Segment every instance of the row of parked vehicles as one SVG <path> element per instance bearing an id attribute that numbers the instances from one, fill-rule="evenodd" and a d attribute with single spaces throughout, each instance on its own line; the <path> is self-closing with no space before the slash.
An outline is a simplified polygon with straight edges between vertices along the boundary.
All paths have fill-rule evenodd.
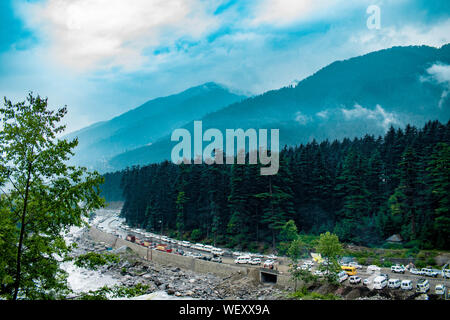
<path id="1" fill-rule="evenodd" d="M 256 265 L 261 266 L 259 265 L 263 264 L 263 268 L 272 269 L 274 268 L 274 265 L 276 257 L 275 258 L 265 260 L 262 264 L 262 259 L 259 257 L 249 255 L 245 255 L 243 256 L 239 256 L 234 260 L 235 264 L 243 264 Z"/>
<path id="2" fill-rule="evenodd" d="M 359 284 L 362 282 L 366 286 L 373 285 L 373 289 L 379 290 L 383 289 L 387 287 L 393 289 L 410 290 L 414 290 L 413 281 L 408 279 L 402 280 L 395 278 L 391 278 L 386 274 L 381 274 L 377 276 L 372 280 L 369 278 L 362 280 L 360 276 L 355 275 L 349 276 L 344 270 L 338 274 L 339 283 L 348 279 L 350 284 Z M 430 288 L 430 282 L 426 279 L 419 279 L 416 284 L 416 292 L 421 293 L 427 293 Z M 435 288 L 435 294 L 440 295 L 445 295 L 447 290 L 446 286 L 443 284 L 437 284 Z"/>

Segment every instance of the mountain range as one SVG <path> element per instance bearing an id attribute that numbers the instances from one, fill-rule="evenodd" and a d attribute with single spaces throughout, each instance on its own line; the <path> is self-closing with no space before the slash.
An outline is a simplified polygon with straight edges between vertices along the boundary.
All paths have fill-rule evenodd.
<path id="1" fill-rule="evenodd" d="M 247 97 L 230 92 L 223 86 L 210 82 L 184 91 L 180 93 L 151 100 L 136 108 L 122 114 L 108 121 L 100 122 L 65 136 L 70 139 L 78 137 L 79 143 L 75 151 L 75 156 L 72 161 L 103 172 L 111 169 L 108 162 L 112 157 L 136 148 L 150 145 L 193 119 L 201 118 L 211 112 L 216 111 L 234 102 L 239 101 Z"/>
<path id="2" fill-rule="evenodd" d="M 105 172 L 119 170 L 132 165 L 141 165 L 170 159 L 171 150 L 176 143 L 169 140 L 172 130 L 181 127 L 193 132 L 193 121 L 202 119 L 203 129 L 216 128 L 221 130 L 242 128 L 267 129 L 280 128 L 280 145 L 293 145 L 315 140 L 336 139 L 361 136 L 366 134 L 381 135 L 391 126 L 403 126 L 409 124 L 420 126 L 429 120 L 449 121 L 450 111 L 450 44 L 439 48 L 420 46 L 395 47 L 332 63 L 296 84 L 249 98 L 231 92 L 223 86 L 213 83 L 208 83 L 172 96 L 152 100 L 137 108 L 108 121 L 98 123 L 74 133 L 68 137 L 79 137 L 80 144 L 77 150 L 76 162 Z"/>

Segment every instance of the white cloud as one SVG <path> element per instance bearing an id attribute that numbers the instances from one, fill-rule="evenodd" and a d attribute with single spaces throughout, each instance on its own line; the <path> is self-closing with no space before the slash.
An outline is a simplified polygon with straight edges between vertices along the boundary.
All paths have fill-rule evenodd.
<path id="1" fill-rule="evenodd" d="M 201 38 L 204 34 L 217 26 L 218 22 L 213 16 L 206 13 L 210 8 L 208 4 L 198 0 L 135 0 L 131 1 L 115 0 L 49 0 L 42 3 L 22 3 L 19 7 L 19 11 L 30 28 L 37 30 L 50 47 L 49 51 L 52 57 L 75 69 L 103 68 L 120 67 L 130 70 L 137 69 L 147 62 L 147 58 L 143 51 L 148 48 L 159 46 L 171 46 L 179 38 L 194 39 Z"/>
<path id="2" fill-rule="evenodd" d="M 257 3 L 254 8 L 253 17 L 250 22 L 251 25 L 269 24 L 276 26 L 285 26 L 293 23 L 309 21 L 325 16 L 329 18 L 338 12 L 344 10 L 350 6 L 354 7 L 355 3 L 343 0 L 264 0 Z M 356 4 L 361 6 L 361 1 Z"/>
<path id="3" fill-rule="evenodd" d="M 432 78 L 440 84 L 443 84 L 450 85 L 450 65 L 448 65 L 437 63 L 427 69 L 427 73 L 432 76 Z"/>
<path id="4" fill-rule="evenodd" d="M 323 119 L 328 119 L 329 117 L 329 112 L 328 110 L 325 110 L 321 111 L 315 114 L 319 117 Z"/>
<path id="5" fill-rule="evenodd" d="M 440 108 L 442 108 L 444 102 L 449 95 L 450 91 L 450 65 L 440 64 L 442 63 L 436 63 L 427 69 L 428 76 L 422 77 L 421 80 L 426 81 L 437 83 L 444 86 L 438 106 Z"/>
<path id="6" fill-rule="evenodd" d="M 393 124 L 398 124 L 399 122 L 394 113 L 390 113 L 385 111 L 380 105 L 377 105 L 375 109 L 371 110 L 363 107 L 357 104 L 356 103 L 353 109 L 346 109 L 342 108 L 341 110 L 346 120 L 363 119 L 372 119 L 377 121 L 379 125 L 386 129 Z"/>
<path id="7" fill-rule="evenodd" d="M 298 111 L 295 116 L 295 121 L 299 123 L 301 125 L 305 125 L 312 120 L 311 117 L 308 116 L 303 114 L 299 111 Z"/>
<path id="8" fill-rule="evenodd" d="M 420 23 L 412 24 L 407 24 L 401 25 L 401 27 L 392 25 L 390 26 L 382 26 L 380 30 L 374 30 L 364 29 L 359 32 L 354 33 L 349 39 L 348 45 L 358 46 L 364 49 L 365 52 L 370 52 L 396 46 L 425 45 L 439 47 L 450 42 L 450 19 L 446 19 L 435 23 L 431 25 L 421 25 Z"/>

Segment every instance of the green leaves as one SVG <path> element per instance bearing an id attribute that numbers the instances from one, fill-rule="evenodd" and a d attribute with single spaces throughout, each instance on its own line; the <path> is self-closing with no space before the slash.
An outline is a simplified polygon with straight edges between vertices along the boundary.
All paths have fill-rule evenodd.
<path id="1" fill-rule="evenodd" d="M 119 256 L 112 254 L 102 254 L 95 252 L 90 252 L 76 257 L 74 264 L 75 266 L 92 270 L 96 270 L 100 266 L 110 265 L 117 264 L 120 260 Z"/>
<path id="2" fill-rule="evenodd" d="M 59 261 L 65 257 L 70 250 L 66 245 L 62 235 L 71 225 L 82 226 L 83 217 L 87 217 L 89 213 L 103 206 L 104 201 L 99 195 L 99 186 L 104 180 L 97 172 L 88 172 L 86 168 L 71 166 L 67 162 L 73 154 L 73 149 L 78 143 L 76 139 L 69 141 L 57 137 L 64 131 L 65 126 L 59 124 L 67 112 L 67 107 L 51 110 L 47 106 L 48 100 L 30 93 L 26 101 L 15 104 L 5 98 L 5 106 L 0 109 L 1 130 L 0 135 L 0 186 L 8 186 L 0 201 L 0 211 L 2 215 L 0 229 L 8 231 L 0 234 L 0 242 L 9 243 L 2 250 L 2 261 L 6 261 L 5 275 L 1 279 L 0 295 L 16 299 L 55 298 L 67 292 L 66 275 L 59 267 Z"/>

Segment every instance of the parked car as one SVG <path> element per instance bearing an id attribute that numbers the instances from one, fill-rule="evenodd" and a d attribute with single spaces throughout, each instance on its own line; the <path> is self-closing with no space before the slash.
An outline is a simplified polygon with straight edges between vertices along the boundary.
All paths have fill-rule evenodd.
<path id="1" fill-rule="evenodd" d="M 434 271 L 432 268 L 428 267 L 426 268 L 422 268 L 422 275 L 433 277 L 437 277 L 438 276 L 438 272 Z"/>
<path id="2" fill-rule="evenodd" d="M 450 278 L 450 269 L 443 269 L 442 272 L 442 276 L 445 278 Z"/>
<path id="3" fill-rule="evenodd" d="M 191 246 L 191 243 L 188 241 L 182 241 L 181 244 L 182 246 L 189 247 Z"/>
<path id="4" fill-rule="evenodd" d="M 401 283 L 400 279 L 389 279 L 388 283 L 388 287 L 394 289 L 400 288 L 401 287 Z"/>
<path id="5" fill-rule="evenodd" d="M 379 290 L 380 290 L 386 287 L 388 282 L 387 278 L 383 276 L 378 276 L 374 279 L 373 284 L 374 284 L 373 288 Z"/>
<path id="6" fill-rule="evenodd" d="M 428 292 L 429 288 L 430 288 L 429 281 L 425 279 L 419 279 L 419 280 L 416 285 L 416 292 L 420 293 L 424 293 Z"/>
<path id="7" fill-rule="evenodd" d="M 367 268 L 367 272 L 370 273 L 378 272 L 382 269 L 381 268 L 375 265 L 369 265 Z"/>
<path id="8" fill-rule="evenodd" d="M 210 252 L 212 251 L 213 247 L 212 245 L 205 245 L 204 248 L 205 251 Z"/>
<path id="9" fill-rule="evenodd" d="M 273 269 L 274 267 L 274 261 L 272 260 L 266 260 L 263 265 L 263 267 L 269 269 Z"/>
<path id="10" fill-rule="evenodd" d="M 304 265 L 303 263 L 300 267 L 301 270 L 306 270 L 311 271 L 312 269 L 310 265 L 304 263 Z"/>
<path id="11" fill-rule="evenodd" d="M 338 273 L 337 276 L 338 281 L 341 283 L 347 279 L 348 279 L 348 274 L 344 271 L 342 271 Z"/>
<path id="12" fill-rule="evenodd" d="M 166 249 L 166 246 L 162 245 L 157 245 L 156 248 L 156 250 L 160 251 L 164 251 L 165 253 Z"/>
<path id="13" fill-rule="evenodd" d="M 236 263 L 234 264 L 246 264 L 250 262 L 251 258 L 248 256 L 240 256 L 236 258 L 234 262 Z"/>
<path id="14" fill-rule="evenodd" d="M 405 269 L 404 267 L 399 265 L 396 265 L 391 267 L 391 271 L 395 273 L 400 273 L 404 274 L 405 273 Z"/>
<path id="15" fill-rule="evenodd" d="M 269 259 L 272 260 L 277 260 L 278 257 L 272 254 L 266 257 Z"/>
<path id="16" fill-rule="evenodd" d="M 249 263 L 253 265 L 260 265 L 261 263 L 261 259 L 259 258 L 253 258 L 249 260 Z"/>
<path id="17" fill-rule="evenodd" d="M 388 274 L 384 273 L 380 273 L 379 277 L 380 276 L 382 276 L 386 278 L 386 280 L 390 280 L 388 279 L 390 278 Z"/>
<path id="18" fill-rule="evenodd" d="M 421 271 L 415 268 L 412 268 L 409 270 L 411 274 L 416 275 L 421 275 L 422 273 Z"/>
<path id="19" fill-rule="evenodd" d="M 324 275 L 324 273 L 320 270 L 315 270 L 313 274 L 316 276 L 319 276 L 320 277 Z"/>
<path id="20" fill-rule="evenodd" d="M 445 295 L 446 293 L 446 286 L 442 284 L 437 284 L 435 288 L 435 294 L 438 295 Z"/>
<path id="21" fill-rule="evenodd" d="M 221 249 L 217 248 L 213 248 L 211 251 L 212 254 L 222 256 L 224 253 L 225 252 Z"/>
<path id="22" fill-rule="evenodd" d="M 221 256 L 214 256 L 211 260 L 212 262 L 221 263 L 222 263 L 222 259 Z"/>
<path id="23" fill-rule="evenodd" d="M 361 283 L 361 278 L 358 276 L 353 275 L 355 276 L 350 276 L 349 281 L 350 284 L 356 284 Z"/>
<path id="24" fill-rule="evenodd" d="M 349 265 L 348 266 L 354 267 L 358 269 L 362 269 L 362 265 L 361 265 L 356 262 L 351 262 L 347 264 Z"/>
<path id="25" fill-rule="evenodd" d="M 402 280 L 401 283 L 401 289 L 404 290 L 412 290 L 413 288 L 412 280 Z"/>
<path id="26" fill-rule="evenodd" d="M 212 260 L 212 256 L 208 255 L 204 255 L 199 258 L 206 261 L 211 261 Z"/>
<path id="27" fill-rule="evenodd" d="M 373 282 L 368 278 L 366 278 L 365 280 L 364 278 L 363 285 L 368 286 Z"/>

